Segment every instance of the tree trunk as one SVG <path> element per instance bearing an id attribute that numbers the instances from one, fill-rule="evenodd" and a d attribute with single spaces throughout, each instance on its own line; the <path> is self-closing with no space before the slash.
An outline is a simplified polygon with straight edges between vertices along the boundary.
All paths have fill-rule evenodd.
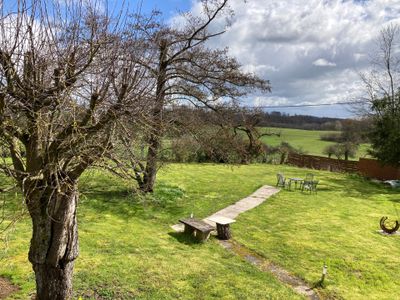
<path id="1" fill-rule="evenodd" d="M 157 78 L 157 85 L 155 103 L 152 114 L 153 115 L 152 126 L 149 137 L 149 145 L 146 162 L 146 167 L 141 190 L 146 193 L 149 192 L 153 192 L 155 182 L 157 173 L 157 166 L 158 156 L 161 145 L 161 139 L 163 135 L 163 113 L 165 96 L 166 74 L 168 65 L 166 61 L 168 49 L 167 42 L 162 40 L 159 47 L 160 52 L 158 73 Z"/>
<path id="2" fill-rule="evenodd" d="M 28 208 L 32 219 L 33 229 L 33 234 L 30 247 L 29 258 L 34 270 L 36 279 L 36 299 L 41 300 L 59 300 L 72 299 L 72 282 L 74 262 L 78 255 L 78 244 L 77 213 L 78 194 L 76 183 L 64 184 L 58 189 L 54 186 L 43 188 L 33 188 L 37 185 L 30 185 L 33 187 L 27 189 L 25 194 Z"/>
<path id="3" fill-rule="evenodd" d="M 280 163 L 282 166 L 285 162 L 286 158 L 286 154 L 284 151 L 283 153 L 281 153 Z"/>
<path id="4" fill-rule="evenodd" d="M 156 178 L 157 172 L 157 166 L 158 152 L 160 147 L 160 143 L 159 139 L 161 139 L 153 133 L 150 139 L 148 152 L 146 162 L 146 166 L 145 173 L 143 179 L 143 183 L 139 187 L 143 192 L 147 193 L 149 192 L 153 192 L 153 190 Z"/>
<path id="5" fill-rule="evenodd" d="M 37 264 L 32 266 L 35 272 L 36 282 L 36 289 L 37 287 L 36 296 L 37 300 L 48 300 L 52 299 L 56 300 L 72 299 L 72 283 L 74 262 L 68 262 L 65 266 L 61 267 L 54 267 L 50 265 L 42 264 Z"/>

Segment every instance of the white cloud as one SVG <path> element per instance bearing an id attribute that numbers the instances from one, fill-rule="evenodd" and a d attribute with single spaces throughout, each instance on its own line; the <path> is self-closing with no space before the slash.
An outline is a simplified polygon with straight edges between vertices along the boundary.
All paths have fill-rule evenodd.
<path id="1" fill-rule="evenodd" d="M 258 107 L 263 106 L 273 106 L 284 105 L 288 105 L 288 99 L 284 98 L 285 97 L 273 96 L 256 96 L 258 97 L 254 97 L 254 106 Z"/>
<path id="2" fill-rule="evenodd" d="M 258 74 L 259 76 L 263 76 L 263 74 L 267 74 L 271 72 L 278 72 L 279 70 L 278 68 L 272 65 L 266 65 L 262 64 L 258 65 L 248 64 L 242 67 L 242 70 L 245 72 L 250 72 Z"/>
<path id="3" fill-rule="evenodd" d="M 400 22 L 400 1 L 396 0 L 353 1 L 349 0 L 247 0 L 232 0 L 231 5 L 235 12 L 231 25 L 225 34 L 213 40 L 210 45 L 216 47 L 229 47 L 231 55 L 235 56 L 244 65 L 244 69 L 253 71 L 272 82 L 272 94 L 263 95 L 263 99 L 280 99 L 286 104 L 309 103 L 322 103 L 351 100 L 360 97 L 363 92 L 358 74 L 369 66 L 369 55 L 375 46 L 375 41 L 381 28 L 391 22 Z M 220 28 L 224 25 L 224 18 L 212 26 Z M 253 97 L 249 104 L 258 104 L 260 100 Z M 198 1 L 193 7 L 194 11 L 200 10 Z"/>
<path id="4" fill-rule="evenodd" d="M 332 67 L 336 66 L 336 63 L 331 62 L 323 58 L 318 58 L 320 59 L 315 60 L 312 64 L 316 66 L 323 67 Z"/>

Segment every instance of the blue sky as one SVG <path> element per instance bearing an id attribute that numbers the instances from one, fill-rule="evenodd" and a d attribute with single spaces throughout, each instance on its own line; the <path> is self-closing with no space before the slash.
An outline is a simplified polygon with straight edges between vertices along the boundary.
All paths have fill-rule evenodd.
<path id="1" fill-rule="evenodd" d="M 164 15 L 169 18 L 176 14 L 177 11 L 185 11 L 190 9 L 192 5 L 192 1 L 190 0 L 143 0 L 143 6 L 144 10 L 149 11 L 150 11 L 154 8 L 155 8 L 163 12 Z M 133 2 L 141 2 L 139 1 L 130 1 Z"/>
<path id="2" fill-rule="evenodd" d="M 181 11 L 185 11 L 189 10 L 192 6 L 192 0 L 124 0 L 109 0 L 109 7 L 117 8 L 123 5 L 128 6 L 130 10 L 136 10 L 140 3 L 144 12 L 150 12 L 154 9 L 161 11 L 166 18 L 170 18 L 174 16 L 177 12 Z M 3 4 L 6 9 L 16 10 L 17 6 L 17 0 L 0 0 L 0 4 Z M 102 3 L 106 1 L 102 0 L 93 0 L 93 2 L 97 2 Z M 59 0 L 61 3 L 67 0 Z"/>

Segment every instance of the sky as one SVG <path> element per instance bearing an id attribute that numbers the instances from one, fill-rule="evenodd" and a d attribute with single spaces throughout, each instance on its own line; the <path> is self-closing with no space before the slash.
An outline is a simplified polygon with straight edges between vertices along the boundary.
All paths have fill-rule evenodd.
<path id="1" fill-rule="evenodd" d="M 209 43 L 209 47 L 220 48 L 228 47 L 230 55 L 235 57 L 243 66 L 243 70 L 253 72 L 271 83 L 272 93 L 251 95 L 242 101 L 244 106 L 280 106 L 345 102 L 359 100 L 366 93 L 360 79 L 360 73 L 365 72 L 370 68 L 370 60 L 377 46 L 376 41 L 380 30 L 385 26 L 392 23 L 400 23 L 400 0 L 228 0 L 235 14 L 223 35 L 213 38 Z M 171 22 L 176 19 L 180 12 L 191 11 L 196 15 L 200 10 L 199 0 L 108 0 L 109 4 L 117 10 L 120 6 L 128 7 L 132 12 L 140 7 L 142 12 L 149 13 L 153 8 L 162 11 L 165 22 Z M 332 105 L 332 106 L 268 109 L 293 114 L 308 114 L 312 115 L 345 118 L 353 115 L 352 106 Z M 218 30 L 226 25 L 226 18 L 219 18 L 212 26 L 211 30 Z M 0 0 L 6 8 L 16 6 L 16 0 Z M 74 0 L 56 0 L 60 1 L 76 1 Z M 102 0 L 85 0 L 89 1 L 104 1 Z"/>
<path id="2" fill-rule="evenodd" d="M 263 78 L 270 80 L 272 87 L 272 93 L 251 96 L 243 101 L 245 105 L 264 105 L 268 106 L 346 102 L 360 99 L 365 93 L 358 74 L 369 70 L 371 57 L 376 47 L 376 40 L 380 30 L 390 23 L 400 23 L 400 0 L 345 1 L 321 0 L 231 0 L 230 4 L 235 13 L 230 26 L 225 34 L 214 39 L 209 43 L 213 47 L 229 47 L 231 55 L 240 60 L 244 70 L 254 72 Z M 196 0 L 143 0 L 145 10 L 155 6 L 163 12 L 167 18 L 173 18 L 176 11 L 189 9 L 196 13 L 200 9 Z M 348 117 L 353 114 L 349 106 L 332 106 L 279 109 L 280 111 L 295 114 L 306 114 L 335 117 Z M 214 26 L 222 26 L 223 18 Z"/>
<path id="3" fill-rule="evenodd" d="M 190 10 L 193 6 L 192 4 L 193 4 L 191 0 L 145 0 L 141 1 L 136 1 L 142 4 L 144 11 L 150 11 L 155 8 L 156 9 L 164 13 L 162 14 L 167 18 L 171 18 L 175 15 L 181 11 L 186 11 Z"/>

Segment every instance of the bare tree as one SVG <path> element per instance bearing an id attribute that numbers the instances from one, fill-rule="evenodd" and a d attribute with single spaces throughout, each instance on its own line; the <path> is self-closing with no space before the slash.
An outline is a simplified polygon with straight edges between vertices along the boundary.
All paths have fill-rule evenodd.
<path id="1" fill-rule="evenodd" d="M 258 109 L 254 109 L 238 108 L 235 113 L 236 117 L 233 122 L 233 129 L 235 133 L 241 132 L 245 133 L 248 142 L 246 149 L 247 155 L 247 159 L 243 162 L 247 162 L 253 158 L 258 156 L 265 150 L 265 146 L 260 139 L 265 136 L 280 136 L 280 133 L 273 132 L 267 131 L 262 132 L 259 127 L 261 122 L 262 115 L 262 111 Z"/>
<path id="2" fill-rule="evenodd" d="M 196 107 L 207 107 L 212 109 L 223 100 L 235 100 L 244 95 L 251 89 L 256 88 L 266 92 L 270 90 L 269 83 L 250 73 L 245 73 L 240 70 L 241 66 L 235 59 L 229 57 L 227 49 L 215 50 L 208 48 L 206 44 L 211 38 L 223 34 L 224 30 L 218 31 L 210 31 L 210 25 L 222 14 L 231 14 L 226 0 L 202 0 L 203 12 L 199 17 L 189 14 L 183 14 L 181 27 L 177 27 L 162 25 L 142 28 L 143 35 L 147 35 L 148 49 L 153 49 L 159 59 L 150 64 L 138 62 L 153 75 L 156 85 L 150 114 L 148 118 L 150 127 L 148 133 L 145 137 L 147 146 L 147 156 L 144 162 L 139 163 L 132 167 L 135 171 L 140 188 L 145 192 L 151 192 L 155 182 L 161 145 L 167 124 L 164 119 L 164 110 L 173 104 L 190 104 Z"/>
<path id="3" fill-rule="evenodd" d="M 366 113 L 372 120 L 372 129 L 369 137 L 371 141 L 372 149 L 369 153 L 383 162 L 398 164 L 400 163 L 400 151 L 398 146 L 400 142 L 400 49 L 400 27 L 393 23 L 381 30 L 380 35 L 377 41 L 378 49 L 371 63 L 371 70 L 367 73 L 362 74 L 361 77 L 366 87 L 367 95 L 366 101 L 368 109 Z"/>
<path id="4" fill-rule="evenodd" d="M 400 60 L 398 51 L 400 46 L 399 39 L 400 30 L 399 26 L 393 23 L 382 29 L 377 40 L 377 47 L 376 52 L 371 55 L 371 67 L 370 71 L 361 74 L 361 78 L 365 85 L 368 97 L 366 99 L 368 103 L 369 107 L 376 105 L 376 101 L 383 100 L 387 101 L 392 109 L 396 106 L 396 94 L 400 86 Z M 378 107 L 374 112 L 380 114 L 382 109 Z"/>
<path id="5" fill-rule="evenodd" d="M 262 110 L 244 108 L 234 105 L 222 104 L 210 109 L 191 109 L 187 107 L 174 108 L 170 113 L 173 115 L 175 134 L 168 137 L 170 139 L 173 137 L 176 153 L 180 152 L 184 153 L 184 147 L 191 148 L 197 144 L 197 149 L 204 154 L 204 159 L 216 162 L 235 163 L 248 163 L 264 154 L 267 149 L 266 145 L 262 143 L 260 139 L 264 136 L 280 135 L 277 133 L 266 131 L 262 132 L 258 126 L 262 116 Z"/>
<path id="6" fill-rule="evenodd" d="M 16 12 L 0 17 L 0 144 L 7 147 L 12 161 L 4 160 L 0 167 L 6 174 L 13 177 L 23 193 L 32 222 L 32 236 L 29 253 L 29 259 L 35 272 L 37 289 L 37 300 L 71 299 L 72 295 L 72 278 L 74 262 L 78 255 L 78 230 L 77 226 L 78 180 L 82 173 L 112 147 L 111 138 L 119 119 L 128 113 L 138 115 L 144 96 L 153 88 L 147 83 L 145 70 L 135 63 L 138 55 L 144 55 L 135 34 L 128 34 L 122 22 L 110 17 L 92 2 L 35 0 L 30 2 L 20 1 Z"/>

